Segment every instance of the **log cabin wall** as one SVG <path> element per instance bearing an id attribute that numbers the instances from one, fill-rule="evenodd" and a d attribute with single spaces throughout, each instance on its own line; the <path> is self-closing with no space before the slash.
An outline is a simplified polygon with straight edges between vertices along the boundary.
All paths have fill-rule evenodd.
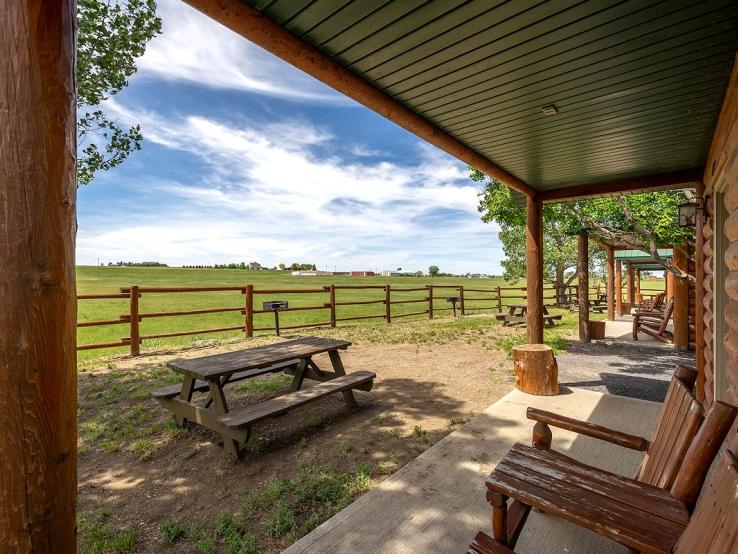
<path id="1" fill-rule="evenodd" d="M 705 342 L 703 359 L 705 404 L 709 406 L 716 398 L 716 394 L 730 403 L 738 404 L 738 80 L 738 63 L 734 63 L 732 79 L 725 97 L 708 158 L 704 178 L 706 220 L 704 226 L 704 334 Z M 726 350 L 725 363 L 715 364 L 716 353 L 722 346 Z M 715 279 L 723 260 L 728 269 L 727 277 Z M 715 333 L 721 326 L 717 318 L 725 322 L 725 332 Z M 726 295 L 725 303 L 721 299 L 722 291 L 717 288 L 722 287 Z M 717 217 L 724 207 L 724 212 L 721 217 Z"/>

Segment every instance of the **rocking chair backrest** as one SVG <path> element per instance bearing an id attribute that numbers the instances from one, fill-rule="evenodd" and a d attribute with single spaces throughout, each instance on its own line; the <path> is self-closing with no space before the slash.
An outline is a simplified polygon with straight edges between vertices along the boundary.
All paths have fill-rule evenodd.
<path id="1" fill-rule="evenodd" d="M 650 442 L 648 450 L 636 476 L 639 481 L 666 489 L 671 487 L 682 464 L 684 457 L 704 418 L 704 411 L 701 405 L 691 392 L 697 377 L 697 370 L 679 364 L 671 380 L 655 430 Z"/>
<path id="2" fill-rule="evenodd" d="M 663 304 L 665 297 L 665 292 L 664 294 L 663 292 L 658 294 L 654 297 L 652 306 L 651 307 L 652 309 L 656 309 L 660 308 Z"/>
<path id="3" fill-rule="evenodd" d="M 687 527 L 674 548 L 676 554 L 686 553 L 722 554 L 735 551 L 738 547 L 738 467 L 735 456 L 730 450 L 726 450 L 719 460 L 703 489 L 701 495 Z"/>
<path id="4" fill-rule="evenodd" d="M 663 334 L 665 330 L 672 315 L 674 304 L 674 300 L 672 297 L 666 305 L 664 310 L 663 317 L 658 332 L 659 334 Z"/>

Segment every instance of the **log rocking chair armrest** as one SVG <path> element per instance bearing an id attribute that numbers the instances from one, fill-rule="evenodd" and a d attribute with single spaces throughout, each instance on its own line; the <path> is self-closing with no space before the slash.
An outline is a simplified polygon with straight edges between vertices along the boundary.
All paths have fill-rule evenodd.
<path id="1" fill-rule="evenodd" d="M 575 432 L 583 435 L 602 440 L 627 448 L 640 451 L 647 451 L 649 447 L 649 441 L 643 437 L 632 435 L 595 424 L 578 420 L 547 411 L 529 407 L 527 413 L 527 418 L 538 422 L 534 430 L 534 446 L 550 447 L 551 434 L 548 425 Z"/>

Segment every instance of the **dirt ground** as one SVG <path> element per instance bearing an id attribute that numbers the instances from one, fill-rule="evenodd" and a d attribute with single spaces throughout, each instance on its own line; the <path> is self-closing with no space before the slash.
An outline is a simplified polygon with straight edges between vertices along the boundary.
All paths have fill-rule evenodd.
<path id="1" fill-rule="evenodd" d="M 256 542 L 246 549 L 218 537 L 218 520 L 224 512 L 239 513 L 249 495 L 280 479 L 296 479 L 306 465 L 339 474 L 353 475 L 359 465 L 370 470 L 371 487 L 410 461 L 454 429 L 476 415 L 513 387 L 505 353 L 462 341 L 426 346 L 406 344 L 358 344 L 341 354 L 347 371 L 370 370 L 378 374 L 372 392 L 354 392 L 360 408 L 349 412 L 338 394 L 257 426 L 251 446 L 241 462 L 233 462 L 217 443 L 217 436 L 199 426 L 183 431 L 175 427 L 162 407 L 146 396 L 151 388 L 175 381 L 163 365 L 168 359 L 200 356 L 244 347 L 243 343 L 117 360 L 80 373 L 80 439 L 79 482 L 80 544 L 82 551 L 189 552 L 277 552 L 335 512 L 340 506 L 312 514 L 310 523 L 299 524 L 306 516 L 295 511 L 297 522 L 289 532 L 276 531 L 273 522 L 266 522 L 268 510 L 245 521 L 253 528 Z M 282 393 L 289 382 L 285 376 L 269 376 L 245 391 L 233 384 L 228 400 L 233 408 Z M 330 367 L 327 356 L 314 358 L 320 367 Z M 200 529 L 200 541 L 193 531 L 176 532 L 180 525 L 186 530 Z M 168 539 L 163 532 L 165 525 L 173 528 Z"/>

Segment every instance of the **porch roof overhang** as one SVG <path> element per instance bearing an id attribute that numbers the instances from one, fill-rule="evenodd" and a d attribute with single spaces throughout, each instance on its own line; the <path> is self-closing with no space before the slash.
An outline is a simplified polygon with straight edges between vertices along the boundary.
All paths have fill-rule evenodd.
<path id="1" fill-rule="evenodd" d="M 507 2 L 483 0 L 431 2 L 365 2 L 357 0 L 185 0 L 243 36 L 451 154 L 526 195 L 539 195 L 544 201 L 661 188 L 689 186 L 701 178 L 738 45 L 738 17 L 733 0 L 656 2 L 605 0 L 601 2 Z"/>
<path id="2" fill-rule="evenodd" d="M 650 265 L 656 265 L 658 269 L 663 269 L 663 267 L 656 264 L 652 256 L 640 250 L 616 250 L 614 253 L 614 261 L 630 262 L 644 270 L 646 268 L 641 266 Z M 657 250 L 658 255 L 663 259 L 671 259 L 673 256 L 673 249 L 669 248 L 661 248 Z"/>

